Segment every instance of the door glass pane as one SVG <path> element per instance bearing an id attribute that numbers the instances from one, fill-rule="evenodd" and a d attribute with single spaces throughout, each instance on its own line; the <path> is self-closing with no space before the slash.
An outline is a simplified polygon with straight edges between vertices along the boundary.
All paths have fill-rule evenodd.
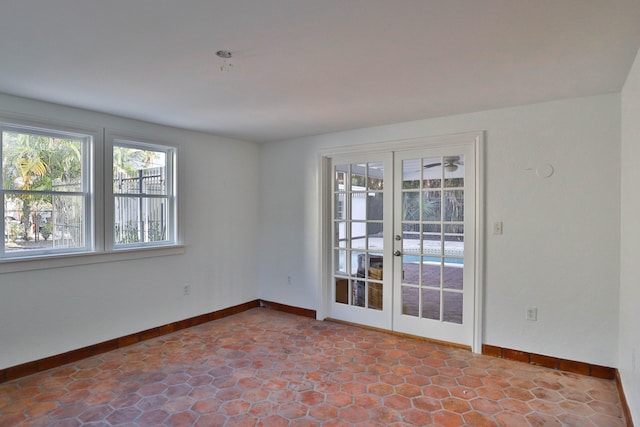
<path id="1" fill-rule="evenodd" d="M 342 278 L 335 278 L 335 302 L 345 304 L 349 303 L 348 299 L 349 291 L 349 280 Z"/>
<path id="2" fill-rule="evenodd" d="M 441 188 L 442 164 L 442 159 L 439 157 L 434 157 L 432 158 L 427 158 L 423 159 L 422 163 L 423 177 L 423 188 Z"/>
<path id="3" fill-rule="evenodd" d="M 374 309 L 378 310 L 382 310 L 383 306 L 382 295 L 382 283 L 369 283 L 368 290 L 368 307 Z"/>
<path id="4" fill-rule="evenodd" d="M 402 313 L 406 315 L 418 317 L 419 315 L 419 289 L 414 287 L 402 286 Z"/>
<path id="5" fill-rule="evenodd" d="M 441 221 L 441 191 L 428 191 L 423 193 L 423 221 Z"/>
<path id="6" fill-rule="evenodd" d="M 346 247 L 346 240 L 347 222 L 336 222 L 334 232 L 335 233 L 334 238 L 334 247 Z"/>
<path id="7" fill-rule="evenodd" d="M 335 174 L 334 191 L 343 191 L 346 189 L 345 184 L 346 186 L 347 179 L 348 165 L 337 165 L 335 168 Z"/>
<path id="8" fill-rule="evenodd" d="M 445 225 L 445 229 L 444 244 L 445 256 L 455 256 L 464 257 L 464 241 L 463 243 L 464 235 L 464 226 L 461 224 L 457 224 L 453 225 L 447 224 L 449 225 Z"/>
<path id="9" fill-rule="evenodd" d="M 443 191 L 444 217 L 444 221 L 464 221 L 464 190 L 454 190 L 452 191 Z"/>
<path id="10" fill-rule="evenodd" d="M 366 220 L 366 193 L 362 192 L 355 192 L 351 194 L 351 220 Z"/>
<path id="11" fill-rule="evenodd" d="M 463 297 L 462 293 L 454 292 L 448 292 L 444 291 L 443 294 L 443 319 L 444 321 L 458 324 L 462 324 L 463 318 Z"/>
<path id="12" fill-rule="evenodd" d="M 336 269 L 335 273 L 342 275 L 347 275 L 347 251 L 343 250 L 334 250 L 335 258 L 335 269 Z"/>
<path id="13" fill-rule="evenodd" d="M 403 192 L 402 197 L 402 221 L 420 221 L 420 194 L 417 192 Z"/>
<path id="14" fill-rule="evenodd" d="M 367 219 L 373 221 L 378 221 L 383 219 L 383 193 L 370 193 L 367 197 Z"/>
<path id="15" fill-rule="evenodd" d="M 366 255 L 364 252 L 359 252 L 353 251 L 351 258 L 351 269 L 350 274 L 353 276 L 364 277 L 365 270 L 364 270 Z"/>
<path id="16" fill-rule="evenodd" d="M 422 245 L 422 253 L 425 255 L 435 255 L 440 256 L 442 251 L 442 245 L 441 224 L 423 224 Z"/>
<path id="17" fill-rule="evenodd" d="M 435 320 L 440 320 L 440 290 L 422 289 L 422 317 L 425 318 Z"/>
<path id="18" fill-rule="evenodd" d="M 375 163 L 368 163 L 368 172 L 367 189 L 375 191 L 376 190 L 383 190 L 384 186 L 384 181 L 383 177 L 384 173 L 383 162 L 379 162 Z"/>
<path id="19" fill-rule="evenodd" d="M 356 191 L 360 190 L 361 191 L 366 189 L 366 164 L 351 164 L 351 186 L 352 191 Z"/>
<path id="20" fill-rule="evenodd" d="M 368 249 L 372 251 L 382 252 L 384 248 L 383 233 L 383 223 L 382 222 L 378 223 L 367 223 L 368 235 Z"/>
<path id="21" fill-rule="evenodd" d="M 420 235 L 418 233 L 414 234 L 408 234 L 402 241 L 402 251 L 404 255 L 418 255 L 420 252 L 420 238 L 419 240 Z M 412 259 L 407 257 L 405 257 L 405 260 L 408 261 Z M 413 258 L 414 261 L 417 262 L 418 260 L 417 258 Z M 415 225 L 419 228 L 418 224 Z"/>
<path id="22" fill-rule="evenodd" d="M 362 222 L 351 222 L 351 247 L 355 249 L 366 249 L 366 223 Z"/>
<path id="23" fill-rule="evenodd" d="M 407 284 L 413 284 L 418 285 L 419 283 L 420 266 L 418 262 L 418 256 L 412 255 L 410 256 L 402 255 L 403 261 L 402 266 L 403 270 L 402 277 L 402 283 Z"/>
<path id="24" fill-rule="evenodd" d="M 347 219 L 346 204 L 346 193 L 336 193 L 334 197 L 334 219 Z"/>
<path id="25" fill-rule="evenodd" d="M 443 283 L 443 287 L 447 289 L 451 289 L 462 290 L 463 286 L 463 272 L 464 270 L 462 262 L 464 260 L 460 258 L 446 258 L 444 264 L 443 270 L 444 278 Z"/>
<path id="26" fill-rule="evenodd" d="M 402 189 L 420 189 L 421 165 L 419 159 L 410 159 L 402 161 L 402 170 L 403 176 Z"/>
<path id="27" fill-rule="evenodd" d="M 440 258 L 434 258 L 425 258 L 422 267 L 422 286 L 424 286 L 440 288 L 441 280 L 441 263 L 439 262 Z"/>
<path id="28" fill-rule="evenodd" d="M 446 157 L 445 170 L 445 174 L 444 187 L 449 188 L 460 188 L 464 187 L 464 156 L 453 156 L 451 157 Z"/>
<path id="29" fill-rule="evenodd" d="M 364 281 L 354 281 L 353 286 L 352 305 L 361 307 L 365 307 L 365 295 L 366 285 Z"/>

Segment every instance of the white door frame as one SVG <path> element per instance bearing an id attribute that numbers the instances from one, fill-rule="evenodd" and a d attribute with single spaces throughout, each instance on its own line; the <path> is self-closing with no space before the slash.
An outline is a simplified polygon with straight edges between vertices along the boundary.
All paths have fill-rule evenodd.
<path id="1" fill-rule="evenodd" d="M 331 284 L 333 276 L 331 259 L 329 250 L 332 246 L 330 201 L 331 187 L 331 172 L 330 168 L 331 158 L 338 155 L 411 150 L 422 148 L 449 147 L 461 144 L 467 145 L 472 144 L 474 153 L 473 160 L 475 164 L 475 191 L 476 195 L 475 208 L 475 266 L 474 279 L 475 283 L 474 298 L 473 335 L 472 352 L 481 354 L 483 337 L 484 253 L 484 174 L 484 135 L 482 131 L 457 134 L 355 145 L 338 147 L 319 151 L 317 158 L 317 190 L 319 210 L 317 228 L 319 235 L 317 298 L 318 303 L 317 318 L 322 321 L 327 317 L 331 295 Z"/>

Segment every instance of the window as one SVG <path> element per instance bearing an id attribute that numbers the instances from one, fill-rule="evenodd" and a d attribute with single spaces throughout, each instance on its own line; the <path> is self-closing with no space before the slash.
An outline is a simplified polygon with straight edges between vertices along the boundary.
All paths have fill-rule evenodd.
<path id="1" fill-rule="evenodd" d="M 113 232 L 113 248 L 142 247 L 175 244 L 175 179 L 174 174 L 175 148 L 159 145 L 119 139 L 114 139 L 112 146 L 112 158 Z"/>
<path id="2" fill-rule="evenodd" d="M 5 259 L 91 251 L 94 247 L 92 215 L 93 205 L 91 182 L 92 165 L 90 155 L 94 139 L 89 135 L 34 127 L 0 124 L 2 169 L 0 190 L 3 201 L 2 206 L 4 239 L 0 247 L 0 259 Z"/>
<path id="3" fill-rule="evenodd" d="M 0 273 L 116 260 L 124 257 L 145 258 L 160 254 L 181 253 L 178 236 L 176 163 L 178 148 L 160 143 L 116 137 L 103 130 L 86 131 L 18 120 L 5 121 L 0 118 L 0 196 L 2 200 L 0 210 L 3 220 L 0 225 L 3 237 L 0 247 Z M 56 255 L 79 255 L 91 253 L 91 257 L 61 257 Z M 30 259 L 35 262 L 10 262 Z"/>

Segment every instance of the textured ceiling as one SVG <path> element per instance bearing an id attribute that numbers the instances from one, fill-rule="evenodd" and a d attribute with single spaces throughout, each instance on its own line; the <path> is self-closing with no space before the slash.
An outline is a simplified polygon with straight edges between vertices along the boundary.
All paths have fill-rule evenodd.
<path id="1" fill-rule="evenodd" d="M 620 91 L 640 44 L 640 0 L 120 0 L 98 1 L 76 0 L 0 0 L 0 92 L 95 110 L 245 140 L 263 142 L 349 129 L 530 103 Z M 220 48 L 233 51 L 230 71 L 220 72 L 222 60 L 214 54 Z"/>

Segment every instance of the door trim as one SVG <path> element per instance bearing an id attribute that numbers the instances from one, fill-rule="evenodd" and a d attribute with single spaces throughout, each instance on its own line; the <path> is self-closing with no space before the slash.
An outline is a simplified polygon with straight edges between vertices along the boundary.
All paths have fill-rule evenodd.
<path id="1" fill-rule="evenodd" d="M 481 355 L 483 338 L 484 278 L 484 241 L 485 237 L 484 212 L 484 131 L 475 131 L 448 135 L 369 143 L 324 149 L 318 150 L 316 174 L 318 211 L 317 224 L 319 239 L 317 266 L 318 278 L 316 292 L 318 304 L 317 319 L 322 320 L 327 319 L 331 295 L 331 281 L 333 277 L 331 270 L 331 260 L 328 250 L 332 243 L 331 228 L 330 195 L 331 175 L 330 165 L 332 157 L 339 155 L 411 150 L 422 148 L 448 147 L 455 145 L 472 143 L 474 153 L 475 171 L 476 210 L 475 223 L 475 270 L 474 274 L 475 284 L 474 296 L 473 337 L 472 351 Z"/>

